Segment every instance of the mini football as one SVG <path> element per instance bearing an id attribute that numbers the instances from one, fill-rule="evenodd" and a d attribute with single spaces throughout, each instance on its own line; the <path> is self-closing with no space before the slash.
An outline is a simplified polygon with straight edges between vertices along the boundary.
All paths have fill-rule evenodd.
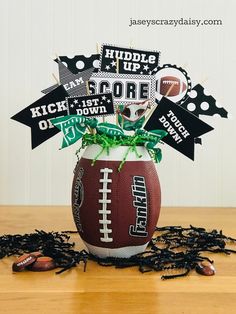
<path id="1" fill-rule="evenodd" d="M 177 96 L 183 93 L 187 90 L 187 85 L 182 81 L 178 78 L 174 76 L 163 76 L 165 77 L 161 77 L 157 82 L 157 92 L 162 95 L 164 96 L 166 95 L 170 97 Z"/>
<path id="2" fill-rule="evenodd" d="M 101 154 L 96 162 L 92 165 L 93 158 L 98 155 L 102 148 L 97 145 L 91 145 L 86 150 L 83 156 L 76 165 L 72 189 L 72 206 L 74 218 L 77 228 L 82 239 L 90 252 L 95 255 L 101 257 L 128 257 L 144 251 L 152 237 L 159 216 L 161 197 L 160 186 L 155 166 L 148 153 L 145 147 L 137 147 L 138 154 L 143 156 L 139 159 L 133 150 L 128 154 L 127 159 L 119 173 L 118 168 L 129 147 L 123 146 L 116 148 L 110 150 L 109 155 L 105 152 Z"/>

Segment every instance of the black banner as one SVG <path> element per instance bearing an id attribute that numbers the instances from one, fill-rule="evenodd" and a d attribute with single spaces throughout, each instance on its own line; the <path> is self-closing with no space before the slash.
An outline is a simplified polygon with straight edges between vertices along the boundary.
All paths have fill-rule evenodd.
<path id="1" fill-rule="evenodd" d="M 158 129 L 162 129 L 168 132 L 167 136 L 163 138 L 163 141 L 186 156 L 193 160 L 194 160 L 194 139 L 214 129 L 213 128 L 195 116 L 166 98 L 164 96 L 147 122 L 144 128 L 148 131 Z"/>
<path id="2" fill-rule="evenodd" d="M 127 48 L 113 46 L 111 45 L 103 45 L 102 48 L 100 62 L 100 70 L 106 72 L 125 74 L 135 74 L 150 75 L 157 70 L 158 65 L 159 61 L 159 57 L 160 53 L 155 51 L 154 52 L 150 51 L 146 51 Z"/>
<path id="3" fill-rule="evenodd" d="M 31 135 L 32 149 L 33 149 L 59 132 L 61 132 L 50 123 L 50 119 L 67 115 L 68 110 L 65 98 L 68 96 L 63 86 L 61 85 L 49 93 L 27 107 L 12 117 L 10 118 L 30 127 L 31 129 Z"/>
<path id="4" fill-rule="evenodd" d="M 68 97 L 67 100 L 68 108 L 70 116 L 75 114 L 80 116 L 82 115 L 85 117 L 102 116 L 113 115 L 114 113 L 114 108 L 112 94 L 110 93 L 106 93 L 102 94 L 99 94 L 87 96 L 80 96 Z"/>

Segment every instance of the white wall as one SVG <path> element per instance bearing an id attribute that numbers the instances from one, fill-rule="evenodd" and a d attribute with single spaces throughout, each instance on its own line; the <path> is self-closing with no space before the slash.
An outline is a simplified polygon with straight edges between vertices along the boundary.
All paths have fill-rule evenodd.
<path id="1" fill-rule="evenodd" d="M 236 5 L 235 0 L 216 0 L 212 1 L 200 0 L 151 0 L 147 1 L 139 0 L 92 0 L 88 1 L 74 0 L 0 0 L 0 33 L 1 89 L 0 140 L 1 151 L 0 156 L 0 204 L 69 204 L 72 174 L 76 159 L 75 154 L 78 144 L 59 152 L 61 135 L 56 136 L 32 151 L 30 143 L 30 129 L 9 118 L 40 97 L 40 90 L 53 83 L 51 73 L 56 71 L 56 66 L 50 56 L 56 52 L 60 55 L 77 54 L 90 54 L 96 52 L 96 43 L 111 43 L 126 46 L 132 45 L 137 48 L 161 50 L 161 63 L 170 63 L 185 67 L 191 77 L 194 84 L 207 80 L 203 84 L 232 115 L 236 116 L 234 93 L 236 89 L 235 80 L 236 61 L 235 54 L 235 15 Z M 211 132 L 203 137 L 203 146 L 196 146 L 196 160 L 193 162 L 165 145 L 163 149 L 163 160 L 158 168 L 163 194 L 163 205 L 176 206 L 236 206 L 235 187 L 235 155 L 236 151 L 235 130 L 235 120 L 208 117 L 203 120 L 215 127 L 215 131 Z M 223 26 L 199 27 L 190 26 L 174 27 L 166 26 L 140 27 L 129 27 L 130 18 L 155 19 L 176 19 L 181 18 L 219 18 L 223 20 Z"/>

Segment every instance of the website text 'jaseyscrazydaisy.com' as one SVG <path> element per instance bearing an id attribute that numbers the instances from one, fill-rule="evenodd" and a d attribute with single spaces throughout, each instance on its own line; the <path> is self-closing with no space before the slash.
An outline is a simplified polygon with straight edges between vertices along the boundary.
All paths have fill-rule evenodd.
<path id="1" fill-rule="evenodd" d="M 222 26 L 224 22 L 220 19 L 197 19 L 189 18 L 169 19 L 138 19 L 130 18 L 129 25 L 130 27 L 137 26 L 144 26 L 148 27 L 159 26 L 170 26 L 174 27 L 183 26 L 193 26 L 197 27 L 206 26 Z"/>

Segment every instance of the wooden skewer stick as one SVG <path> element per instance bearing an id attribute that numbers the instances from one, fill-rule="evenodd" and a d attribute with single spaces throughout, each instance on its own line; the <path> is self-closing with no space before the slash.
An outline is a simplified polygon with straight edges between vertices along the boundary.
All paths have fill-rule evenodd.
<path id="1" fill-rule="evenodd" d="M 57 53 L 55 53 L 51 55 L 51 57 L 53 60 L 58 59 L 60 61 L 61 61 L 60 58 Z"/>
<path id="2" fill-rule="evenodd" d="M 53 78 L 54 78 L 58 85 L 60 85 L 60 81 L 59 80 L 53 72 L 52 74 Z"/>
<path id="3" fill-rule="evenodd" d="M 117 127 L 119 123 L 118 120 L 118 110 L 116 108 L 116 123 Z"/>
<path id="4" fill-rule="evenodd" d="M 59 56 L 56 52 L 55 55 L 57 60 L 58 59 L 60 61 L 61 61 Z"/>
<path id="5" fill-rule="evenodd" d="M 96 49 L 98 55 L 100 52 L 100 47 L 99 43 L 96 43 Z"/>
<path id="6" fill-rule="evenodd" d="M 208 77 L 205 77 L 202 81 L 201 79 L 200 85 L 202 85 L 206 82 L 208 81 Z"/>
<path id="7" fill-rule="evenodd" d="M 153 107 L 148 114 L 144 122 L 143 127 L 145 126 L 151 117 L 157 106 L 158 105 L 154 105 Z M 168 90 L 164 96 L 165 97 L 167 97 L 173 88 L 175 84 L 176 83 L 173 83 Z"/>
<path id="8" fill-rule="evenodd" d="M 91 95 L 90 94 L 89 85 L 89 81 L 86 81 L 86 88 L 87 96 Z M 94 134 L 93 129 L 88 126 L 87 127 L 88 129 L 91 134 Z"/>
<path id="9" fill-rule="evenodd" d="M 54 78 L 58 85 L 60 85 L 60 81 L 59 80 L 53 72 L 52 74 L 53 78 Z M 57 58 L 60 62 L 60 58 L 56 52 L 55 54 L 56 60 Z M 53 57 L 53 59 L 54 59 L 54 58 Z"/>
<path id="10" fill-rule="evenodd" d="M 116 73 L 119 74 L 119 60 L 117 57 L 116 62 Z M 118 110 L 116 110 L 116 123 L 117 127 L 119 123 L 118 120 Z"/>
<path id="11" fill-rule="evenodd" d="M 116 73 L 119 74 L 119 58 L 117 58 L 116 61 Z"/>
<path id="12" fill-rule="evenodd" d="M 124 116 L 122 114 L 122 123 L 121 124 L 123 130 L 124 124 Z"/>
<path id="13" fill-rule="evenodd" d="M 87 80 L 86 82 L 86 88 L 87 96 L 91 95 L 90 94 L 89 86 L 89 82 Z"/>
<path id="14" fill-rule="evenodd" d="M 100 47 L 99 43 L 96 43 L 96 49 L 98 55 L 100 52 Z M 103 115 L 102 117 L 102 121 L 104 124 L 105 120 L 105 118 Z"/>

